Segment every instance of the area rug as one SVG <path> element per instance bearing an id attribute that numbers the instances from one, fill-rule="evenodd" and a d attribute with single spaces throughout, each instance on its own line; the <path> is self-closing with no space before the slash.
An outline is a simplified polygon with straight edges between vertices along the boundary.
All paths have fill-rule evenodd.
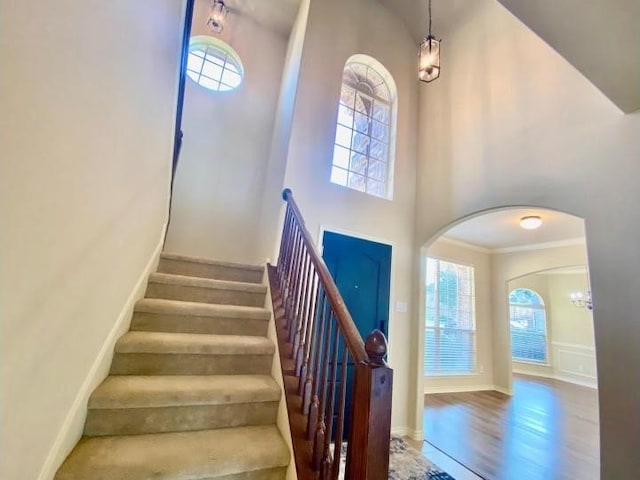
<path id="1" fill-rule="evenodd" d="M 389 473 L 389 480 L 455 480 L 454 478 L 429 461 L 418 451 L 412 448 L 400 437 L 396 436 L 392 436 L 390 444 Z M 343 443 L 339 478 L 343 480 L 346 463 L 346 443 Z"/>

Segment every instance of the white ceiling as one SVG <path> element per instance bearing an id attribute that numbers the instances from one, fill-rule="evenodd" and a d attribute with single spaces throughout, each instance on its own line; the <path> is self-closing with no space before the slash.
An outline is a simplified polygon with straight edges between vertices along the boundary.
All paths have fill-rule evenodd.
<path id="1" fill-rule="evenodd" d="M 295 20 L 301 0 L 225 0 L 225 4 L 229 9 L 229 17 L 237 14 L 247 16 L 266 28 L 277 32 L 283 35 L 289 35 Z M 195 0 L 199 3 L 205 3 L 207 6 L 211 4 L 211 0 Z"/>
<path id="2" fill-rule="evenodd" d="M 553 48 L 598 88 L 625 113 L 636 112 L 640 107 L 640 0 L 568 0 L 554 1 L 496 0 Z M 459 26 L 481 5 L 495 0 L 432 0 L 433 35 L 446 40 L 446 35 Z M 417 42 L 426 34 L 428 22 L 428 0 L 379 0 L 398 13 Z"/>
<path id="3" fill-rule="evenodd" d="M 444 37 L 453 28 L 461 22 L 464 18 L 472 13 L 479 2 L 476 0 L 432 0 L 432 33 L 438 38 Z M 428 0 L 379 0 L 381 4 L 385 5 L 392 10 L 397 12 L 408 28 L 411 34 L 415 39 L 417 44 L 427 34 L 428 28 Z"/>
<path id="4" fill-rule="evenodd" d="M 626 114 L 640 109 L 640 0 L 580 0 L 542 1 L 497 0 L 568 61 Z"/>
<path id="5" fill-rule="evenodd" d="M 445 237 L 488 249 L 498 249 L 553 242 L 558 242 L 584 238 L 584 222 L 581 218 L 556 211 L 530 208 L 518 208 L 492 212 L 473 218 L 457 225 L 444 233 Z M 539 215 L 543 221 L 543 225 L 535 230 L 524 230 L 519 225 L 520 218 L 530 215 Z"/>

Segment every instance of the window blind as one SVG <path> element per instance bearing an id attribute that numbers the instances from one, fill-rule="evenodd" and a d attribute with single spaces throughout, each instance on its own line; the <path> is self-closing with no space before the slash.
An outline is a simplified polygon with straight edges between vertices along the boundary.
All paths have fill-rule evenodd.
<path id="1" fill-rule="evenodd" d="M 424 368 L 426 375 L 469 373 L 475 371 L 476 355 L 475 343 L 474 294 L 474 272 L 473 267 L 427 257 L 426 300 L 425 344 Z"/>
<path id="2" fill-rule="evenodd" d="M 546 315 L 544 303 L 540 295 L 530 289 L 516 289 L 509 294 L 512 359 L 543 363 L 547 363 L 548 357 L 546 326 Z"/>

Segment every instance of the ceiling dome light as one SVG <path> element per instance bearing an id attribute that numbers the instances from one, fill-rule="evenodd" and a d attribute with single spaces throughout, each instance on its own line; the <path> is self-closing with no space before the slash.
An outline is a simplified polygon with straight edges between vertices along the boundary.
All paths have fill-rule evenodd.
<path id="1" fill-rule="evenodd" d="M 539 228 L 543 224 L 542 220 L 540 216 L 525 216 L 520 219 L 520 227 L 527 230 L 531 230 Z"/>

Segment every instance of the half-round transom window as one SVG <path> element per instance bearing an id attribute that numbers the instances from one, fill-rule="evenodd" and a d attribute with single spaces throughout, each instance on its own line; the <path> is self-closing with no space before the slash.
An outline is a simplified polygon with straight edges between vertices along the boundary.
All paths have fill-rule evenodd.
<path id="1" fill-rule="evenodd" d="M 208 36 L 195 36 L 190 39 L 187 67 L 187 75 L 198 84 L 210 90 L 217 91 L 228 91 L 237 88 L 242 82 L 244 71 L 240 58 L 234 50 L 226 43 L 216 38 Z"/>

